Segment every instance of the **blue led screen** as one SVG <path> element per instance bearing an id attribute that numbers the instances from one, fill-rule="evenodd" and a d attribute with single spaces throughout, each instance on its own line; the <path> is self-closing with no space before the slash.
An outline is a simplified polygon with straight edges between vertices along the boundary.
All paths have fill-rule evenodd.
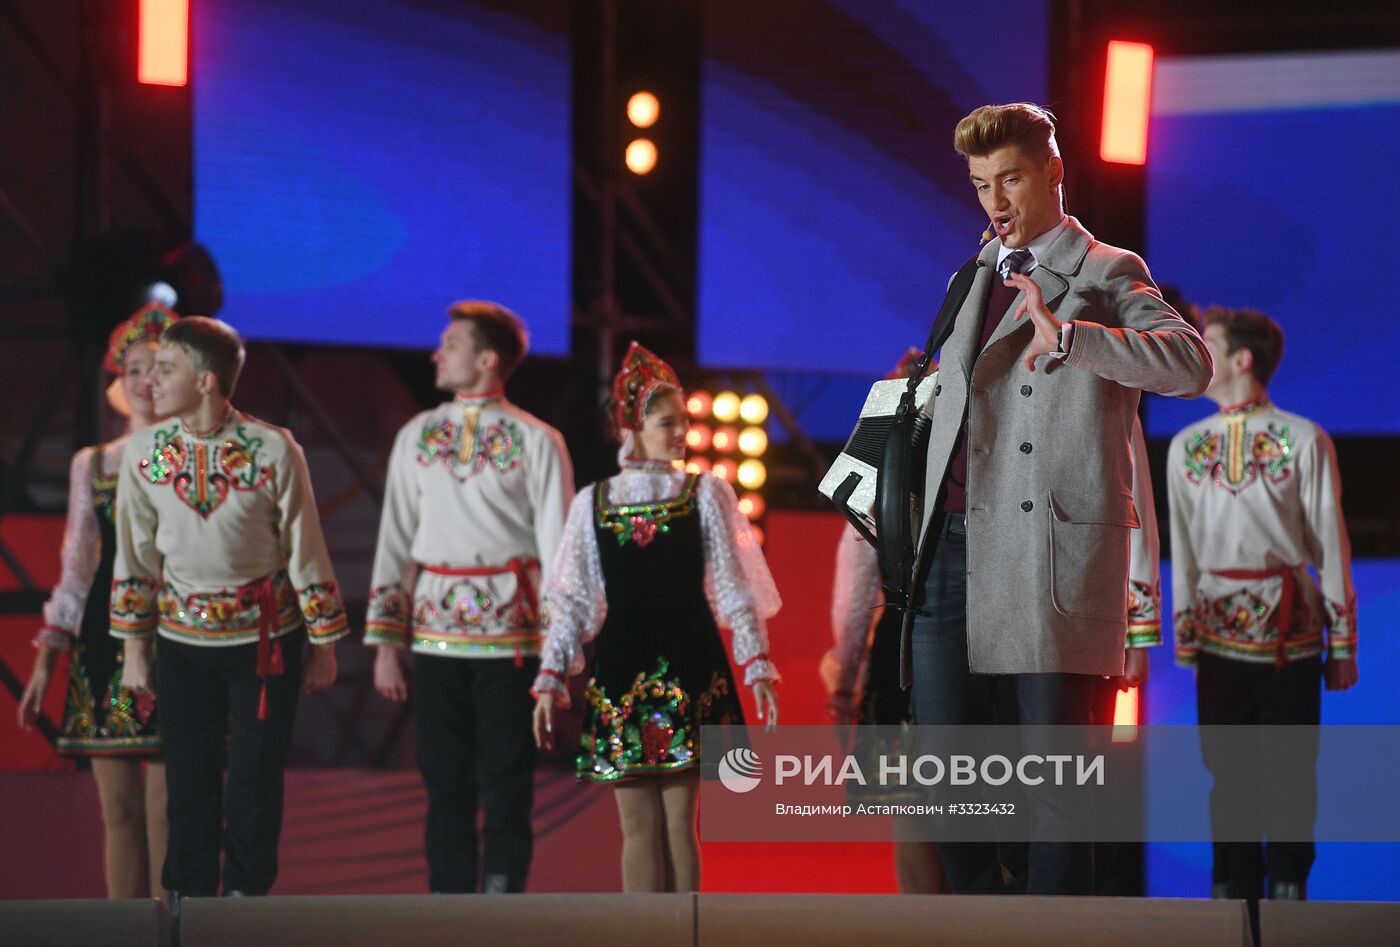
<path id="1" fill-rule="evenodd" d="M 437 0 L 202 0 L 194 6 L 195 235 L 213 252 L 226 283 L 225 318 L 251 339 L 424 347 L 436 343 L 448 303 L 467 297 L 495 299 L 520 313 L 531 326 L 533 352 L 566 354 L 569 346 L 571 159 L 569 44 L 565 0 L 521 4 Z"/>
<path id="2" fill-rule="evenodd" d="M 1375 252 L 1384 241 L 1370 235 L 1400 215 L 1400 191 L 1387 181 L 1388 169 L 1400 166 L 1400 53 L 1371 53 L 1167 61 L 1158 66 L 1170 103 L 1156 102 L 1149 140 L 1146 255 L 1157 282 L 1176 285 L 1192 303 L 1258 308 L 1277 319 L 1285 331 L 1285 355 L 1270 388 L 1276 404 L 1314 419 L 1335 436 L 1400 432 L 1400 389 L 1389 383 L 1389 353 L 1400 347 L 1400 324 L 1384 275 L 1390 268 Z M 1152 398 L 1149 407 L 1149 435 L 1166 437 L 1215 409 L 1212 404 Z"/>
<path id="3" fill-rule="evenodd" d="M 977 249 L 986 222 L 951 141 L 956 120 L 980 104 L 1022 100 L 1043 102 L 1048 88 L 1047 2 L 1016 0 L 998 5 L 996 16 L 970 15 L 965 3 L 880 0 L 775 1 L 761 4 L 714 0 L 704 5 L 705 29 L 701 141 L 699 351 L 703 363 L 877 376 L 887 372 L 907 345 L 922 346 L 950 274 Z M 843 413 L 853 417 L 863 393 Z"/>

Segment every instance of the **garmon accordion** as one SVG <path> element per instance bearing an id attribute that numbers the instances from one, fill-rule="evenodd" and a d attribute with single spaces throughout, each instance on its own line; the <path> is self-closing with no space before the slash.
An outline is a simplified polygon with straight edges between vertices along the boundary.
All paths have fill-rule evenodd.
<path id="1" fill-rule="evenodd" d="M 896 413 L 909 384 L 908 378 L 877 381 L 869 391 L 855 428 L 839 456 L 820 483 L 819 491 L 834 503 L 869 541 L 879 530 L 879 517 L 877 509 L 877 487 L 880 469 L 887 455 L 887 441 L 894 424 Z M 923 485 L 927 442 L 934 407 L 937 371 L 922 379 L 915 392 L 913 407 L 915 412 L 912 424 L 905 483 L 920 490 Z"/>

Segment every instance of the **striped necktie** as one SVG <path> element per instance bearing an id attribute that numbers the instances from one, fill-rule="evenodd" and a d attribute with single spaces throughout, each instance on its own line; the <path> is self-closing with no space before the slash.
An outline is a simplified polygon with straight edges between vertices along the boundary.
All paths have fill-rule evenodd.
<path id="1" fill-rule="evenodd" d="M 1026 272 L 1034 266 L 1034 259 L 1030 251 L 1026 249 L 1017 249 L 1007 256 L 1000 265 L 1001 274 L 1003 279 L 1009 278 L 1009 274 Z"/>

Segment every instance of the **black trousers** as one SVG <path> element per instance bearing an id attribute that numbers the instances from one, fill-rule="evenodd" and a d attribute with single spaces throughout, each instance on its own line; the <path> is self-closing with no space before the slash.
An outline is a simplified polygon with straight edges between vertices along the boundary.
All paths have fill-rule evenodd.
<path id="1" fill-rule="evenodd" d="M 510 891 L 523 891 L 532 856 L 533 838 L 531 820 L 535 750 L 532 731 L 533 701 L 529 694 L 539 663 L 537 658 L 527 658 L 519 668 L 511 657 L 479 659 L 413 654 L 417 759 L 429 798 L 425 842 L 432 892 L 469 893 L 478 890 L 478 875 Z M 483 827 L 478 855 L 478 803 L 483 811 Z"/>
<path id="2" fill-rule="evenodd" d="M 1204 653 L 1198 655 L 1198 717 L 1200 725 L 1290 725 L 1313 726 L 1320 724 L 1322 670 L 1320 657 L 1293 661 L 1281 666 L 1240 661 Z M 1266 842 L 1262 837 L 1256 842 L 1216 842 L 1213 846 L 1213 883 L 1227 898 L 1260 899 L 1266 875 L 1269 881 L 1306 884 L 1315 856 L 1315 845 L 1309 841 Z M 1306 812 L 1316 813 L 1316 745 L 1311 745 L 1311 757 L 1304 753 L 1289 761 L 1287 773 L 1277 772 L 1280 761 L 1260 760 L 1257 766 L 1239 766 L 1239 759 L 1217 760 L 1209 736 L 1203 736 L 1205 763 L 1216 777 L 1212 792 L 1212 825 L 1220 835 L 1217 810 L 1224 808 L 1224 798 L 1264 799 L 1285 792 Z"/>
<path id="3" fill-rule="evenodd" d="M 256 673 L 256 643 L 236 646 L 195 646 L 165 638 L 157 648 L 156 687 L 162 718 L 168 799 L 169 843 L 162 875 L 163 886 L 181 896 L 214 896 L 220 892 L 220 856 L 223 852 L 223 890 L 252 895 L 267 894 L 276 879 L 283 808 L 284 774 L 300 687 L 306 637 L 303 630 L 280 639 L 284 657 L 284 674 L 267 677 L 267 715 L 264 721 L 256 719 L 263 680 Z"/>
<path id="4" fill-rule="evenodd" d="M 1004 724 L 1038 725 L 1089 724 L 1096 676 L 1050 673 L 995 676 L 971 673 L 967 643 L 966 517 L 941 515 L 933 524 L 935 545 L 915 604 L 921 609 L 912 626 L 912 693 L 915 723 L 921 726 L 950 726 Z M 1085 842 L 1033 842 L 1028 845 L 987 842 L 938 842 L 939 857 L 955 893 L 1006 893 L 1002 865 L 1014 872 L 1024 860 L 1026 878 L 1017 880 L 1014 889 L 1033 894 L 1091 894 L 1093 877 L 1092 844 Z M 1039 794 L 1027 800 L 1037 825 L 1083 821 L 1082 811 L 1061 811 L 1064 800 Z"/>

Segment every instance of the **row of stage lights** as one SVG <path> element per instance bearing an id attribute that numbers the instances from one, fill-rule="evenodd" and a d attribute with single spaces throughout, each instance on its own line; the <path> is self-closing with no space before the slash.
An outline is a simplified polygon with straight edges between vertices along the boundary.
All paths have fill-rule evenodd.
<path id="1" fill-rule="evenodd" d="M 731 390 L 712 394 L 701 389 L 688 394 L 686 407 L 691 420 L 686 439 L 691 454 L 685 468 L 692 472 L 706 471 L 745 490 L 739 496 L 739 508 L 752 522 L 762 518 L 766 510 L 765 500 L 758 492 L 767 481 L 767 469 L 762 459 L 768 448 L 768 437 L 764 425 L 769 413 L 768 401 L 760 394 L 739 395 Z"/>

